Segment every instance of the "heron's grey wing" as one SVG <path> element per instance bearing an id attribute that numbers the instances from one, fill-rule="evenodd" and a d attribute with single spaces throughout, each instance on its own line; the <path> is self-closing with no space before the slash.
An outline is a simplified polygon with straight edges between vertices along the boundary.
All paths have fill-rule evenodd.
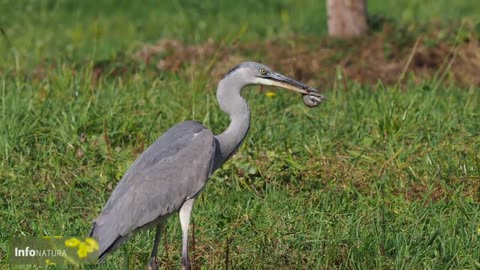
<path id="1" fill-rule="evenodd" d="M 178 211 L 186 200 L 195 197 L 203 188 L 211 174 L 215 151 L 215 141 L 212 132 L 197 122 L 187 121 L 173 127 L 165 133 L 141 155 L 127 171 L 115 189 L 104 208 L 100 216 L 96 218 L 90 235 L 96 238 L 99 242 L 101 257 L 118 246 L 117 241 L 127 238 L 129 234 L 140 228 L 152 224 L 174 212 Z"/>

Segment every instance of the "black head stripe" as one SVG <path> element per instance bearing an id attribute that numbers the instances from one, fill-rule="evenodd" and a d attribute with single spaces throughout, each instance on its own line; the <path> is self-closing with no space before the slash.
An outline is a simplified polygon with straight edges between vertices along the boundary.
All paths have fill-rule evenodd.
<path id="1" fill-rule="evenodd" d="M 236 70 L 240 68 L 241 64 L 237 65 L 228 71 L 226 75 L 224 76 L 228 76 L 229 75 Z"/>

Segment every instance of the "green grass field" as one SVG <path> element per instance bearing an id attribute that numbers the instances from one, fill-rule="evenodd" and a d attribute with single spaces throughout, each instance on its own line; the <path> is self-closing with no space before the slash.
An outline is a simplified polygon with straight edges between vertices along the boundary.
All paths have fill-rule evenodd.
<path id="1" fill-rule="evenodd" d="M 464 88 L 431 80 L 422 84 L 392 85 L 359 85 L 351 81 L 324 92 L 330 101 L 314 109 L 305 108 L 300 96 L 284 91 L 276 91 L 276 96 L 270 98 L 253 86 L 243 91 L 252 111 L 252 124 L 249 135 L 236 155 L 214 175 L 194 206 L 195 243 L 190 250 L 195 269 L 226 269 L 227 251 L 229 268 L 237 269 L 480 269 L 480 91 L 477 87 Z M 193 45 L 211 38 L 219 42 L 245 42 L 298 35 L 324 35 L 326 27 L 324 1 L 255 1 L 237 2 L 235 7 L 213 1 L 177 1 L 170 3 L 119 1 L 0 1 L 0 185 L 0 269 L 37 269 L 33 266 L 18 267 L 7 264 L 8 241 L 14 236 L 85 235 L 118 181 L 137 156 L 164 131 L 181 120 L 196 119 L 219 134 L 228 124 L 228 117 L 219 110 L 215 96 L 216 79 L 203 70 L 158 73 L 145 64 L 129 68 L 129 57 L 144 44 L 163 38 L 177 38 Z M 399 24 L 411 25 L 437 20 L 447 24 L 480 15 L 480 5 L 474 1 L 413 1 L 371 1 L 368 6 L 371 12 L 391 17 Z M 106 260 L 98 269 L 145 269 L 155 233 L 150 231 L 138 235 Z M 177 216 L 171 216 L 158 254 L 163 268 L 180 268 L 181 231 Z M 121 76 L 102 76 L 94 80 L 94 63 L 111 60 L 128 68 Z"/>

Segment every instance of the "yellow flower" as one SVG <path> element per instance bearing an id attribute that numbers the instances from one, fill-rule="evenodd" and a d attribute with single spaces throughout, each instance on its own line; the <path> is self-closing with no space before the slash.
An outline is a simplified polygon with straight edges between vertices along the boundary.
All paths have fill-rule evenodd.
<path id="1" fill-rule="evenodd" d="M 87 245 L 85 242 L 80 242 L 77 253 L 80 258 L 83 258 L 87 257 L 88 253 L 89 253 Z"/>
<path id="2" fill-rule="evenodd" d="M 65 241 L 65 246 L 73 248 L 76 247 L 77 249 L 77 254 L 79 258 L 85 258 L 89 255 L 88 254 L 93 252 L 99 250 L 99 246 L 97 241 L 94 238 L 88 237 L 84 240 L 86 241 L 82 241 L 77 238 L 73 237 Z"/>
<path id="3" fill-rule="evenodd" d="M 480 235 L 480 225 L 477 229 L 477 234 Z"/>
<path id="4" fill-rule="evenodd" d="M 276 93 L 271 91 L 269 91 L 265 93 L 266 96 L 270 98 L 277 96 L 276 95 Z"/>
<path id="5" fill-rule="evenodd" d="M 89 237 L 87 238 L 86 238 L 85 242 L 87 245 L 88 251 L 89 253 L 94 251 L 99 250 L 99 246 L 97 241 L 93 238 Z"/>
<path id="6" fill-rule="evenodd" d="M 75 238 L 71 238 L 65 241 L 65 246 L 70 247 L 74 247 L 78 246 L 81 242 L 79 239 Z"/>
<path id="7" fill-rule="evenodd" d="M 54 265 L 56 264 L 49 259 L 46 259 L 45 261 L 46 265 Z"/>

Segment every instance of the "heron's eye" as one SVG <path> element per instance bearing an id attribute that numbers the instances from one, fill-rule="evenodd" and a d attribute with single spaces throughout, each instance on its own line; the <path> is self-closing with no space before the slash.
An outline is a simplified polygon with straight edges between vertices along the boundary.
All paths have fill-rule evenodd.
<path id="1" fill-rule="evenodd" d="M 263 76 L 265 76 L 267 74 L 267 70 L 265 68 L 261 68 L 260 70 L 260 74 Z"/>

